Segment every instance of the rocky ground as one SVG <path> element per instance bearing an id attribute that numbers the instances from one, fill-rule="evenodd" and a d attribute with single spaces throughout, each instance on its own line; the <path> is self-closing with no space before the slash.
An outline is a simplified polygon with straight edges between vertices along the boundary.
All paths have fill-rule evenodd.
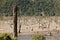
<path id="1" fill-rule="evenodd" d="M 24 34 L 22 35 L 27 34 L 38 34 L 36 33 L 40 34 L 51 35 L 57 35 L 55 34 L 60 35 L 60 17 L 41 17 L 37 16 L 39 17 L 24 17 L 18 18 L 18 30 L 19 32 L 19 27 L 21 23 L 21 35 Z M 6 17 L 2 20 L 0 20 L 0 33 L 13 33 L 13 27 L 14 29 L 13 24 L 13 19 L 12 18 L 8 18 Z"/>

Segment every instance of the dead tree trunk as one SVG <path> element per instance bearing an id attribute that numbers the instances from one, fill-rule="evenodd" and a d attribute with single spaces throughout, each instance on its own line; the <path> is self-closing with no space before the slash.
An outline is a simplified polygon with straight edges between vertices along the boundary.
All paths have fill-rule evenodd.
<path id="1" fill-rule="evenodd" d="M 13 14 L 14 18 L 13 23 L 14 21 L 14 37 L 15 37 L 19 36 L 17 34 L 17 7 L 18 6 L 14 5 L 13 10 Z"/>
<path id="2" fill-rule="evenodd" d="M 19 33 L 22 33 L 20 32 L 21 28 L 21 25 L 19 25 Z"/>
<path id="3" fill-rule="evenodd" d="M 21 21 L 20 23 L 21 19 L 20 21 L 21 15 L 20 13 L 19 20 L 19 33 L 22 33 L 20 32 L 21 28 Z M 21 9 L 20 12 L 21 14 Z"/>

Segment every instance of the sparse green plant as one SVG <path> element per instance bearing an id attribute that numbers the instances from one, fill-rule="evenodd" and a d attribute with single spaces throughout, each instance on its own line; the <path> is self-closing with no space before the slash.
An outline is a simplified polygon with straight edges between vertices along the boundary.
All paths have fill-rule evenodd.
<path id="1" fill-rule="evenodd" d="M 14 40 L 18 40 L 16 36 L 15 38 L 11 39 Z"/>
<path id="2" fill-rule="evenodd" d="M 33 35 L 32 38 L 32 40 L 44 40 L 44 36 L 42 35 Z"/>
<path id="3" fill-rule="evenodd" d="M 0 34 L 0 40 L 18 40 L 17 37 L 15 38 L 10 37 L 10 35 L 6 33 L 2 33 L 4 34 Z"/>

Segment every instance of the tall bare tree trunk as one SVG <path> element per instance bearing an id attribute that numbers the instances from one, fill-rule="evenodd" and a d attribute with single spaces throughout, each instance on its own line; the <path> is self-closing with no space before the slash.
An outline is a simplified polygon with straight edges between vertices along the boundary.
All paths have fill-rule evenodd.
<path id="1" fill-rule="evenodd" d="M 17 34 L 17 5 L 14 5 L 13 8 L 13 14 L 14 18 L 13 23 L 14 21 L 14 37 L 15 37 L 19 36 Z"/>

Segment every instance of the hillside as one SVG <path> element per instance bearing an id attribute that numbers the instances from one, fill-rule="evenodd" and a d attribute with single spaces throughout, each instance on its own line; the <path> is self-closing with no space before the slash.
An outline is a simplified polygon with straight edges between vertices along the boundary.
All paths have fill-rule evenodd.
<path id="1" fill-rule="evenodd" d="M 12 10 L 13 12 L 13 6 L 15 2 L 18 7 L 18 16 L 22 15 L 27 16 L 40 16 L 38 15 L 43 16 L 60 16 L 60 7 L 59 3 L 60 5 L 60 0 L 0 0 L 0 16 L 5 15 L 6 16 L 10 15 L 8 16 L 12 16 L 13 15 Z"/>

